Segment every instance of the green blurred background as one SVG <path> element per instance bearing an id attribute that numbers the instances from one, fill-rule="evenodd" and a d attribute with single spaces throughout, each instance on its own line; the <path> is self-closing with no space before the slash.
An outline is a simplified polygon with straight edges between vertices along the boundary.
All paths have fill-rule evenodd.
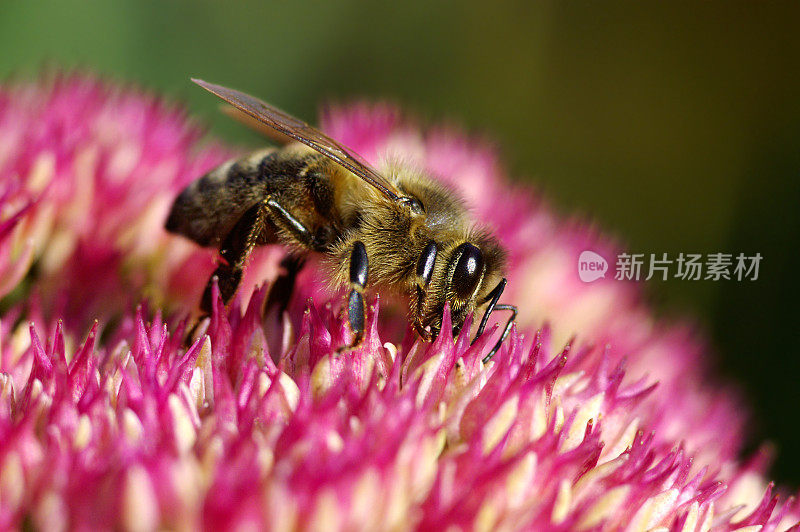
<path id="1" fill-rule="evenodd" d="M 258 144 L 258 139 L 216 112 L 217 101 L 187 81 L 193 75 L 246 90 L 312 121 L 320 101 L 389 98 L 432 120 L 448 119 L 498 141 L 511 174 L 536 182 L 563 212 L 579 212 L 597 220 L 637 253 L 721 252 L 763 254 L 758 282 L 649 282 L 647 291 L 663 314 L 692 313 L 713 338 L 719 370 L 741 383 L 755 410 L 751 445 L 769 438 L 779 449 L 773 477 L 794 486 L 800 485 L 800 433 L 798 407 L 800 272 L 800 213 L 800 3 L 609 3 L 369 2 L 216 2 L 64 0 L 59 2 L 3 1 L 0 8 L 0 76 L 35 76 L 43 65 L 78 66 L 121 80 L 130 80 L 183 101 L 217 133 L 232 141 Z"/>

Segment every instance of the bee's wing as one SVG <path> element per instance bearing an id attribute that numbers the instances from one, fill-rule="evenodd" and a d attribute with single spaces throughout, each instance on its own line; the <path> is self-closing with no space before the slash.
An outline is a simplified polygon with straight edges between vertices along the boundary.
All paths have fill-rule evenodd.
<path id="1" fill-rule="evenodd" d="M 389 182 L 373 169 L 359 156 L 341 144 L 304 122 L 266 103 L 259 99 L 236 90 L 192 78 L 192 81 L 259 121 L 292 138 L 307 145 L 336 162 L 343 167 L 364 180 L 394 201 L 400 201 L 401 194 L 394 185 Z"/>

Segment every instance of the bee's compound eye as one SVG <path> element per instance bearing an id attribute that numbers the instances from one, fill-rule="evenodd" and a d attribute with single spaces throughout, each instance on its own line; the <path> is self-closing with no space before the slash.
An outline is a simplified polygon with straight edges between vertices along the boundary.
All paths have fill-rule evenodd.
<path id="1" fill-rule="evenodd" d="M 472 296 L 475 291 L 483 273 L 484 267 L 484 262 L 482 254 L 479 248 L 469 243 L 465 243 L 456 248 L 454 255 L 456 262 L 453 270 L 451 282 L 451 289 L 455 296 L 461 299 L 467 299 Z"/>

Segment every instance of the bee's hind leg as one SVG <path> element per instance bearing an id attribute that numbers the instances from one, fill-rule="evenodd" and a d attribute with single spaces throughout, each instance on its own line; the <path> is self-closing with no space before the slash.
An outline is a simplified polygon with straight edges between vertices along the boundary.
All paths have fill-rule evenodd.
<path id="1" fill-rule="evenodd" d="M 266 236 L 267 225 L 280 227 L 292 235 L 300 243 L 312 250 L 319 245 L 313 234 L 296 218 L 272 197 L 268 196 L 265 200 L 248 209 L 227 236 L 220 247 L 220 254 L 224 261 L 213 274 L 204 292 L 201 309 L 209 315 L 212 307 L 211 294 L 214 276 L 216 276 L 221 296 L 226 304 L 232 299 L 241 281 L 247 259 L 256 245 L 267 243 L 272 239 Z"/>
<path id="2" fill-rule="evenodd" d="M 363 339 L 365 324 L 366 306 L 364 298 L 364 290 L 367 282 L 368 274 L 368 258 L 364 244 L 360 241 L 356 241 L 353 246 L 350 258 L 350 289 L 346 300 L 348 322 L 350 327 L 354 334 L 353 340 L 350 346 L 340 350 L 352 349 L 358 347 L 361 343 Z"/>
<path id="3" fill-rule="evenodd" d="M 212 297 L 214 284 L 217 284 L 222 300 L 226 305 L 232 299 L 240 283 L 247 259 L 264 231 L 266 220 L 265 204 L 259 203 L 250 208 L 240 219 L 226 237 L 220 248 L 220 254 L 223 260 L 208 280 L 200 304 L 200 315 L 188 330 L 184 339 L 184 344 L 188 346 L 197 339 L 199 326 L 211 315 L 214 303 Z"/>
<path id="4" fill-rule="evenodd" d="M 214 272 L 208 282 L 201 301 L 201 309 L 206 315 L 210 315 L 213 307 L 212 293 L 215 277 L 222 300 L 225 304 L 229 303 L 235 294 L 241 281 L 247 259 L 264 231 L 267 217 L 267 207 L 265 203 L 259 203 L 247 210 L 226 237 L 220 248 L 220 254 L 223 261 Z"/>

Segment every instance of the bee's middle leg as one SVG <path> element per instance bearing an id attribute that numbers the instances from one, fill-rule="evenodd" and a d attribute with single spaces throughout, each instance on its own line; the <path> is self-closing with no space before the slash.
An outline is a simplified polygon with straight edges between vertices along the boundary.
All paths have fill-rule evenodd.
<path id="1" fill-rule="evenodd" d="M 293 293 L 296 279 L 298 274 L 305 264 L 305 257 L 292 254 L 288 254 L 280 261 L 280 267 L 282 271 L 272 284 L 266 301 L 264 305 L 264 310 L 261 314 L 266 315 L 273 311 L 277 311 L 280 314 L 287 309 Z"/>

